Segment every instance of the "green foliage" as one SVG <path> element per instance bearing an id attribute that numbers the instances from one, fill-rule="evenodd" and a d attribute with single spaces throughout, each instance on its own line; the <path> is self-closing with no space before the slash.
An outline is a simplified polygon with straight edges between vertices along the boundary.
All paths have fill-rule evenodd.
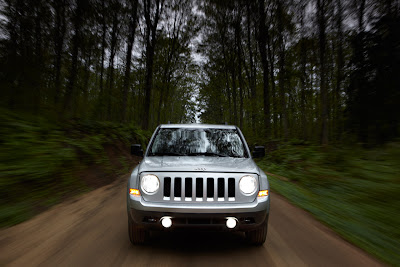
<path id="1" fill-rule="evenodd" d="M 115 171 L 104 149 L 108 145 L 116 146 L 122 144 L 128 152 L 130 143 L 141 143 L 144 147 L 149 138 L 149 133 L 138 129 L 133 125 L 126 125 L 107 122 L 79 121 L 62 121 L 55 123 L 46 119 L 25 114 L 16 114 L 3 109 L 0 114 L 0 134 L 1 138 L 0 163 L 0 193 L 2 197 L 0 203 L 0 227 L 21 222 L 39 211 L 56 203 L 75 192 L 84 192 L 88 190 L 84 182 L 77 178 L 77 173 L 86 167 L 98 164 L 104 166 L 111 175 Z M 118 170 L 126 171 L 130 164 L 120 155 L 116 157 L 124 168 Z"/>
<path id="2" fill-rule="evenodd" d="M 400 95 L 397 90 L 400 86 L 399 13 L 398 6 L 391 2 L 383 4 L 378 1 L 362 1 L 353 6 L 339 1 L 316 1 L 315 12 L 309 13 L 306 1 L 289 2 L 285 1 L 275 1 L 273 5 L 266 1 L 224 1 L 209 0 L 201 1 L 200 10 L 204 13 L 202 24 L 203 29 L 201 51 L 206 60 L 202 67 L 202 80 L 199 91 L 200 113 L 199 117 L 203 123 L 217 123 L 226 122 L 240 126 L 244 133 L 254 139 L 284 139 L 297 138 L 320 143 L 352 142 L 349 139 L 371 146 L 392 141 L 399 136 L 400 119 Z M 362 23 L 346 24 L 348 18 Z M 367 10 L 377 10 L 372 17 Z M 264 5 L 268 7 L 265 12 L 260 12 Z"/>
<path id="3" fill-rule="evenodd" d="M 144 10 L 143 2 L 126 0 L 82 1 L 42 1 L 28 0 L 23 2 L 6 1 L 0 5 L 0 93 L 0 106 L 13 110 L 29 112 L 42 116 L 50 116 L 63 119 L 74 118 L 123 122 L 134 122 L 140 126 L 146 117 L 150 129 L 154 129 L 159 123 L 193 121 L 194 117 L 192 103 L 197 67 L 192 57 L 192 41 L 198 33 L 197 20 L 196 15 L 193 11 L 194 2 L 187 0 L 181 1 L 173 0 L 160 3 L 160 9 L 154 0 L 145 0 L 149 8 Z M 149 25 L 146 21 L 146 11 L 152 21 Z M 137 30 L 138 25 L 144 26 L 142 30 Z M 162 13 L 155 16 L 156 10 Z M 154 35 L 146 33 L 154 31 Z M 147 43 L 147 37 L 152 41 Z"/>
<path id="4" fill-rule="evenodd" d="M 400 215 L 398 211 L 400 204 L 400 185 L 399 181 L 400 163 L 400 143 L 389 143 L 385 147 L 368 150 L 357 147 L 340 148 L 336 147 L 320 147 L 294 142 L 279 145 L 279 149 L 273 151 L 257 163 L 266 171 L 286 177 L 290 181 L 284 181 L 270 175 L 269 179 L 273 190 L 285 196 L 292 202 L 310 212 L 344 237 L 372 254 L 393 265 L 400 265 L 400 229 L 396 226 L 400 225 Z"/>

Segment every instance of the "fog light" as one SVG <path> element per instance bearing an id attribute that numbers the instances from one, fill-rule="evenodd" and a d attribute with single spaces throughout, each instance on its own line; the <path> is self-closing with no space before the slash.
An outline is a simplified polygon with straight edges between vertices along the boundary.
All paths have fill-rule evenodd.
<path id="1" fill-rule="evenodd" d="M 170 217 L 164 217 L 161 219 L 161 223 L 164 228 L 168 228 L 172 226 L 172 221 Z"/>
<path id="2" fill-rule="evenodd" d="M 237 222 L 235 218 L 229 217 L 228 219 L 227 217 L 226 226 L 231 229 L 232 229 L 236 227 Z"/>

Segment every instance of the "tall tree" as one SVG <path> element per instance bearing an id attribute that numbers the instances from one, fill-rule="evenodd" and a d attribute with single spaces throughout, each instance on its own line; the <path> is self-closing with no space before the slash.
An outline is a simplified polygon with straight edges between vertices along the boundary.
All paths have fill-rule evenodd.
<path id="1" fill-rule="evenodd" d="M 317 0 L 317 20 L 318 26 L 319 48 L 319 52 L 320 74 L 320 91 L 321 119 L 320 117 L 321 123 L 321 144 L 326 145 L 328 144 L 328 91 L 326 85 L 326 68 L 325 70 L 326 45 L 326 0 Z"/>
<path id="2" fill-rule="evenodd" d="M 243 100 L 244 96 L 243 91 L 244 84 L 242 74 L 242 42 L 241 38 L 242 34 L 241 30 L 242 12 L 242 7 L 240 2 L 236 6 L 236 17 L 234 22 L 235 34 L 235 40 L 236 48 L 238 73 L 239 91 L 239 125 L 241 129 L 243 126 Z"/>
<path id="3" fill-rule="evenodd" d="M 111 13 L 112 27 L 110 37 L 110 54 L 108 68 L 108 81 L 107 106 L 106 115 L 107 119 L 112 120 L 112 112 L 111 108 L 115 98 L 113 93 L 114 83 L 114 62 L 118 46 L 118 40 L 120 32 L 120 17 L 121 5 L 120 0 L 112 0 L 110 8 L 111 9 Z"/>
<path id="4" fill-rule="evenodd" d="M 127 49 L 125 66 L 124 79 L 122 91 L 122 98 L 121 117 L 121 121 L 126 121 L 126 113 L 127 105 L 128 93 L 130 82 L 131 67 L 132 55 L 132 50 L 135 39 L 137 22 L 138 18 L 137 19 L 138 9 L 138 0 L 131 0 L 128 2 L 129 10 L 128 16 L 129 18 L 129 25 L 127 45 Z"/>
<path id="5" fill-rule="evenodd" d="M 254 10 L 254 7 L 252 2 L 250 1 L 246 1 L 246 13 L 247 27 L 246 31 L 247 35 L 247 47 L 249 55 L 249 69 L 250 69 L 248 77 L 250 90 L 251 94 L 251 98 L 253 103 L 256 103 L 257 96 L 256 83 L 256 71 L 254 61 L 252 42 L 252 33 L 251 33 Z M 256 117 L 257 109 L 256 111 L 257 106 L 252 104 L 251 109 L 251 124 L 254 132 L 256 128 L 255 123 L 256 125 Z"/>
<path id="6" fill-rule="evenodd" d="M 107 46 L 106 37 L 107 37 L 108 15 L 108 6 L 106 6 L 106 0 L 101 0 L 101 10 L 100 14 L 101 32 L 102 30 L 101 39 L 101 49 L 100 70 L 100 77 L 99 86 L 100 88 L 98 104 L 98 108 L 100 112 L 100 116 L 102 117 L 104 116 L 103 109 L 105 97 L 104 90 L 104 70 L 105 54 Z"/>
<path id="7" fill-rule="evenodd" d="M 88 2 L 87 0 L 77 0 L 76 7 L 74 13 L 72 17 L 74 32 L 72 39 L 72 49 L 71 66 L 68 79 L 68 83 L 66 89 L 64 100 L 64 111 L 72 111 L 72 103 L 75 90 L 76 83 L 78 71 L 78 58 L 79 48 L 81 44 L 81 33 L 83 24 L 83 20 L 85 13 L 85 9 L 87 8 Z"/>
<path id="8" fill-rule="evenodd" d="M 277 3 L 277 11 L 276 11 L 278 31 L 279 33 L 278 37 L 279 49 L 279 87 L 280 97 L 279 95 L 280 101 L 280 115 L 283 128 L 284 138 L 286 141 L 288 138 L 288 124 L 286 102 L 287 104 L 286 97 L 286 65 L 285 61 L 286 59 L 285 50 L 286 50 L 284 41 L 283 37 L 284 33 L 284 23 L 283 21 L 284 17 L 284 13 L 282 0 L 278 0 Z"/>
<path id="9" fill-rule="evenodd" d="M 270 119 L 270 97 L 269 93 L 268 63 L 266 50 L 266 46 L 269 35 L 268 30 L 266 24 L 266 16 L 265 5 L 264 0 L 258 0 L 259 21 L 259 25 L 258 42 L 261 59 L 262 66 L 263 70 L 263 84 L 264 98 L 263 102 L 264 106 L 264 116 L 265 136 L 268 140 L 270 137 L 270 130 L 271 126 Z"/>
<path id="10" fill-rule="evenodd" d="M 144 112 L 142 126 L 145 130 L 149 128 L 150 111 L 150 105 L 153 83 L 153 72 L 154 54 L 158 36 L 157 35 L 157 29 L 161 14 L 162 14 L 164 6 L 164 0 L 155 0 L 155 3 L 151 0 L 144 0 L 143 5 L 144 9 L 144 13 L 146 28 L 145 38 L 146 42 L 146 64 L 145 87 Z"/>
<path id="11" fill-rule="evenodd" d="M 340 140 L 342 129 L 340 125 L 341 103 L 341 97 L 343 77 L 344 58 L 343 51 L 343 9 L 341 0 L 336 0 L 336 14 L 337 40 L 337 50 L 336 85 L 334 92 L 333 119 L 334 123 L 333 124 L 336 135 L 335 138 Z"/>
<path id="12" fill-rule="evenodd" d="M 55 16 L 54 39 L 54 66 L 55 70 L 54 81 L 55 90 L 54 95 L 54 102 L 56 106 L 59 101 L 61 93 L 61 71 L 63 51 L 65 41 L 66 29 L 66 0 L 53 0 L 53 7 L 55 11 Z"/>

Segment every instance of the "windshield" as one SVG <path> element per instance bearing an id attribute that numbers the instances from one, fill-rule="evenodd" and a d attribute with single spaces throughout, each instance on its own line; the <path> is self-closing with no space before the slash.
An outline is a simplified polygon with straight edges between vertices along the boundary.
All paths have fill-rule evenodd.
<path id="1" fill-rule="evenodd" d="M 248 157 L 245 148 L 237 130 L 233 129 L 198 129 L 176 128 L 161 128 L 158 132 L 150 148 L 148 156 L 198 156 L 203 155 L 208 156 L 231 157 Z"/>

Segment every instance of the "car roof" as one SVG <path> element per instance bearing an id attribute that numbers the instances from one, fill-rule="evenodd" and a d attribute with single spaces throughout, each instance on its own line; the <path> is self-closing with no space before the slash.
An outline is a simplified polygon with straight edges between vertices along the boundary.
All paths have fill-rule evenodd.
<path id="1" fill-rule="evenodd" d="M 194 129 L 192 128 L 205 129 L 209 128 L 218 129 L 236 129 L 236 126 L 232 125 L 227 125 L 209 124 L 205 124 L 194 123 L 190 124 L 162 124 L 161 123 L 160 128 L 189 128 Z"/>

